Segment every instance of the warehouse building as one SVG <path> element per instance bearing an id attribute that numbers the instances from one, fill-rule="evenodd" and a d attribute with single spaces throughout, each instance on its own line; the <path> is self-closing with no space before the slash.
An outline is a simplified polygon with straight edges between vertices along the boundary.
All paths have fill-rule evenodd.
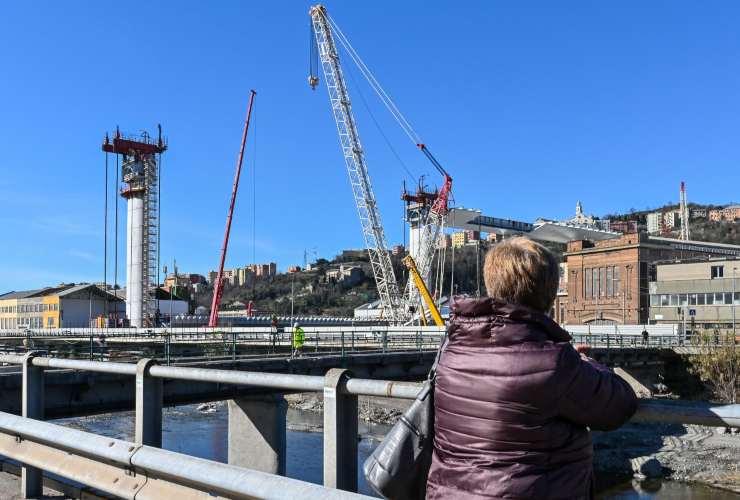
<path id="1" fill-rule="evenodd" d="M 655 280 L 650 282 L 650 322 L 655 324 L 686 322 L 688 329 L 732 329 L 738 312 L 737 307 L 740 303 L 740 261 L 736 258 L 704 259 L 656 264 Z"/>
<path id="2" fill-rule="evenodd" d="M 0 295 L 0 329 L 35 328 L 77 328 L 90 326 L 92 319 L 107 314 L 125 316 L 125 303 L 123 299 L 103 290 L 95 284 L 72 284 L 34 290 L 11 292 Z"/>

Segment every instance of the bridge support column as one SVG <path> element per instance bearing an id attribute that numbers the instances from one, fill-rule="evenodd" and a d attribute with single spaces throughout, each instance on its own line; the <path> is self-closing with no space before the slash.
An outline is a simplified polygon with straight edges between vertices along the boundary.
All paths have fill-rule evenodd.
<path id="1" fill-rule="evenodd" d="M 324 486 L 355 492 L 357 491 L 357 480 L 358 466 L 357 462 L 358 424 L 358 403 L 356 395 L 350 395 L 345 392 L 347 378 L 351 374 L 347 369 L 329 369 L 325 377 L 324 395 Z"/>
<path id="2" fill-rule="evenodd" d="M 40 420 L 44 420 L 44 372 L 42 368 L 32 365 L 32 360 L 37 354 L 34 352 L 30 352 L 25 355 L 22 370 L 23 383 L 22 390 L 22 416 Z M 43 471 L 35 467 L 23 466 L 21 470 L 21 497 L 26 499 L 41 497 L 43 492 L 43 480 L 42 475 Z"/>
<path id="3" fill-rule="evenodd" d="M 228 401 L 228 464 L 278 475 L 285 475 L 286 457 L 286 431 L 287 403 L 282 394 L 270 394 L 236 399 Z"/>
<path id="4" fill-rule="evenodd" d="M 135 443 L 162 448 L 162 418 L 163 396 L 163 379 L 153 378 L 149 373 L 150 368 L 157 364 L 156 360 L 148 359 L 142 359 L 137 363 L 135 405 Z"/>

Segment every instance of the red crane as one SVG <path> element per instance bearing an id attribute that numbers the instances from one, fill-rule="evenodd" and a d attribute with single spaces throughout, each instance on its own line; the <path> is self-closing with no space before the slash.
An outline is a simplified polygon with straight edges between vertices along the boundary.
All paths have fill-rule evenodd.
<path id="1" fill-rule="evenodd" d="M 233 185 L 225 232 L 216 281 L 214 285 L 213 297 L 208 325 L 210 327 L 216 327 L 218 323 L 218 313 L 223 291 L 223 273 L 229 238 L 232 219 L 238 188 L 246 141 L 251 115 L 253 102 L 256 92 L 251 89 L 247 112 L 236 169 L 235 177 Z"/>

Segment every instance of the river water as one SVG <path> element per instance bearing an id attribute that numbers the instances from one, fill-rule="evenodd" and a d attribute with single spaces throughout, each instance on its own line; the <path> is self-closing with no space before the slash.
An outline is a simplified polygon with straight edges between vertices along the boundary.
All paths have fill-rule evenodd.
<path id="1" fill-rule="evenodd" d="M 163 418 L 163 448 L 170 450 L 222 462 L 227 460 L 227 439 L 228 425 L 227 408 L 225 404 L 219 404 L 206 411 L 198 411 L 194 405 L 166 409 Z M 290 429 L 287 434 L 287 457 L 286 472 L 288 477 L 321 484 L 323 477 L 322 457 L 323 439 L 321 432 L 310 432 L 306 430 L 321 427 L 322 414 L 290 409 L 288 416 Z M 620 480 L 610 486 L 601 486 L 597 497 L 604 499 L 673 499 L 714 500 L 737 499 L 738 495 L 709 487 L 664 481 L 641 482 L 630 480 Z M 90 432 L 120 439 L 133 440 L 134 418 L 132 412 L 127 412 L 79 418 L 58 420 L 58 423 Z M 364 436 L 358 446 L 360 469 L 363 462 L 377 444 L 376 440 L 368 436 L 381 436 L 387 427 L 380 425 L 360 423 L 360 434 Z M 360 493 L 375 496 L 365 482 L 360 471 L 358 481 Z"/>

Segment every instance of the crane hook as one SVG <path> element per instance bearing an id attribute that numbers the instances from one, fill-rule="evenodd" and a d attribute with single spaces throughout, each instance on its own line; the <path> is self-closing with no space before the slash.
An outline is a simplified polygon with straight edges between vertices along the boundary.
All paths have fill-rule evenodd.
<path id="1" fill-rule="evenodd" d="M 319 79 L 318 76 L 310 75 L 309 74 L 308 81 L 308 82 L 311 87 L 314 91 L 319 83 Z"/>

